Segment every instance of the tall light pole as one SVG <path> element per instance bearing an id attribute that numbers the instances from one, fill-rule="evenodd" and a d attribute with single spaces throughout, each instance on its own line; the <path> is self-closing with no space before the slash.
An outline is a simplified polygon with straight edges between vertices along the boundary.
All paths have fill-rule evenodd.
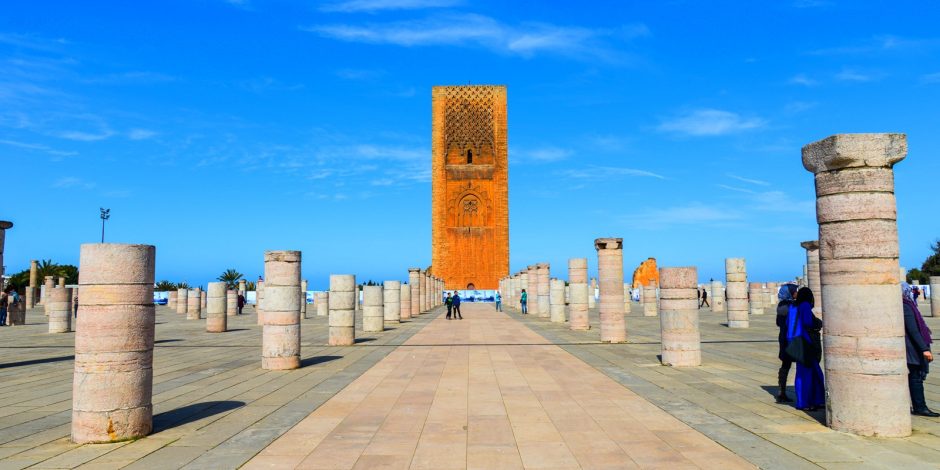
<path id="1" fill-rule="evenodd" d="M 101 243 L 104 243 L 104 239 L 105 221 L 109 219 L 110 217 L 110 209 L 100 208 L 100 217 L 102 221 Z"/>

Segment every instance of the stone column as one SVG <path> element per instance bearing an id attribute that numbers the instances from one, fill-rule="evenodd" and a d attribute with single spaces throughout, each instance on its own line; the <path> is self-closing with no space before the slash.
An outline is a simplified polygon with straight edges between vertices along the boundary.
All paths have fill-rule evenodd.
<path id="1" fill-rule="evenodd" d="M 264 296 L 264 320 L 262 338 L 262 370 L 286 370 L 300 368 L 301 338 L 301 311 L 300 300 L 302 255 L 300 251 L 290 250 L 276 250 L 264 252 Z"/>
<path id="2" fill-rule="evenodd" d="M 201 310 L 205 311 L 207 307 L 207 292 L 205 291 L 200 291 L 200 296 Z"/>
<path id="3" fill-rule="evenodd" d="M 363 312 L 362 319 L 364 332 L 380 332 L 384 330 L 384 290 L 382 286 L 363 286 Z"/>
<path id="4" fill-rule="evenodd" d="M 399 323 L 401 319 L 401 282 L 391 280 L 389 281 L 385 281 L 383 286 L 384 288 L 384 322 Z"/>
<path id="5" fill-rule="evenodd" d="M 71 432 L 71 440 L 76 443 L 114 442 L 146 436 L 152 429 L 152 412 L 153 354 L 155 319 L 153 295 L 155 247 L 147 245 L 109 244 L 82 244 L 80 250 L 79 286 L 81 301 L 76 325 Z"/>
<path id="6" fill-rule="evenodd" d="M 70 294 L 72 301 L 70 312 L 71 317 L 73 318 L 77 315 L 79 300 L 79 290 L 76 286 L 75 288 L 70 288 Z"/>
<path id="7" fill-rule="evenodd" d="M 177 289 L 177 306 L 176 310 L 177 314 L 188 314 L 188 294 L 189 290 L 184 288 Z"/>
<path id="8" fill-rule="evenodd" d="M 302 318 L 307 318 L 307 291 L 308 285 L 307 280 L 301 280 L 300 291 L 301 289 L 300 296 L 300 310 Z"/>
<path id="9" fill-rule="evenodd" d="M 225 313 L 226 295 L 226 284 L 223 282 L 210 282 L 207 287 L 206 324 L 206 331 L 210 333 L 218 333 L 227 331 L 227 317 Z"/>
<path id="10" fill-rule="evenodd" d="M 238 284 L 237 293 L 243 296 L 246 296 L 247 292 L 247 281 L 244 279 L 239 279 Z"/>
<path id="11" fill-rule="evenodd" d="M 532 265 L 527 267 L 528 279 L 527 305 L 528 313 L 536 316 L 540 316 L 539 307 L 539 293 L 541 286 L 540 280 L 538 274 L 538 269 L 537 265 Z"/>
<path id="12" fill-rule="evenodd" d="M 49 291 L 47 295 L 49 308 L 48 333 L 68 333 L 71 329 L 71 300 L 70 289 L 63 287 L 58 287 Z"/>
<path id="13" fill-rule="evenodd" d="M 61 276 L 58 278 L 58 282 L 57 287 L 65 287 L 66 285 L 66 278 Z"/>
<path id="14" fill-rule="evenodd" d="M 697 269 L 693 267 L 664 268 L 660 268 L 660 281 L 661 361 L 663 365 L 674 366 L 700 366 L 701 362 L 699 322 L 697 288 Z"/>
<path id="15" fill-rule="evenodd" d="M 657 316 L 658 314 L 657 294 L 655 285 L 651 281 L 650 285 L 644 286 L 641 287 L 641 295 L 643 299 L 643 308 L 644 316 L 649 317 Z"/>
<path id="16" fill-rule="evenodd" d="M 411 286 L 407 284 L 403 283 L 400 286 L 400 319 L 408 319 L 412 318 L 411 307 L 412 307 L 411 294 Z"/>
<path id="17" fill-rule="evenodd" d="M 38 301 L 37 289 L 38 287 L 38 260 L 31 260 L 30 265 L 29 285 L 26 292 L 26 307 L 30 309 L 35 307 Z"/>
<path id="18" fill-rule="evenodd" d="M 921 314 L 927 313 L 923 316 L 940 317 L 940 276 L 930 276 L 929 280 L 930 294 L 930 310 L 925 309 Z"/>
<path id="19" fill-rule="evenodd" d="M 631 289 L 630 285 L 624 282 L 623 287 L 623 299 L 624 297 L 623 311 L 625 315 L 629 315 L 631 312 L 631 306 L 632 298 L 630 293 Z M 641 297 L 641 303 L 642 301 L 642 295 Z"/>
<path id="20" fill-rule="evenodd" d="M 169 291 L 168 294 L 168 299 L 167 306 L 170 310 L 175 312 L 177 309 L 178 291 Z"/>
<path id="21" fill-rule="evenodd" d="M 225 312 L 226 316 L 236 316 L 238 312 L 238 291 L 231 289 L 226 289 L 226 305 Z"/>
<path id="22" fill-rule="evenodd" d="M 428 311 L 427 300 L 427 278 L 425 272 L 421 270 L 418 277 L 419 295 L 419 310 L 421 313 L 425 313 Z"/>
<path id="23" fill-rule="evenodd" d="M 40 302 L 44 307 L 44 312 L 47 317 L 49 313 L 48 303 L 46 297 L 47 293 L 51 291 L 55 286 L 54 276 L 45 276 L 42 290 L 40 294 Z"/>
<path id="24" fill-rule="evenodd" d="M 595 240 L 595 246 L 598 256 L 598 269 L 600 281 L 600 305 L 601 341 L 617 343 L 626 341 L 626 328 L 623 310 L 623 277 L 622 238 L 600 238 Z"/>
<path id="25" fill-rule="evenodd" d="M 201 291 L 200 287 L 195 289 L 190 289 L 187 298 L 187 320 L 197 320 L 201 318 Z"/>
<path id="26" fill-rule="evenodd" d="M 420 306 L 420 268 L 409 268 L 409 284 L 411 291 L 410 295 L 411 301 L 411 317 L 417 317 L 421 313 Z"/>
<path id="27" fill-rule="evenodd" d="M 257 315 L 257 325 L 264 325 L 264 311 L 263 307 L 264 293 L 264 281 L 258 280 L 260 281 L 256 281 L 256 301 L 255 308 Z"/>
<path id="28" fill-rule="evenodd" d="M 329 306 L 329 344 L 333 346 L 349 346 L 355 343 L 355 307 L 358 288 L 356 282 L 355 275 L 330 275 L 330 289 L 328 298 Z"/>
<path id="29" fill-rule="evenodd" d="M 763 308 L 763 291 L 762 284 L 758 282 L 752 282 L 748 284 L 749 310 L 750 315 L 760 315 L 764 313 Z"/>
<path id="30" fill-rule="evenodd" d="M 538 263 L 536 266 L 536 270 L 538 278 L 538 300 L 539 304 L 538 309 L 538 316 L 544 318 L 550 318 L 550 307 L 551 303 L 550 298 L 550 267 L 549 263 Z"/>
<path id="31" fill-rule="evenodd" d="M 4 256 L 5 235 L 5 231 L 13 227 L 13 223 L 9 221 L 0 221 L 0 290 L 5 289 L 6 286 L 4 285 L 2 280 L 5 273 L 4 268 Z"/>
<path id="32" fill-rule="evenodd" d="M 329 317 L 329 292 L 316 293 L 318 297 L 316 302 L 317 312 L 318 317 Z"/>
<path id="33" fill-rule="evenodd" d="M 597 282 L 596 278 L 592 278 L 590 283 L 589 290 L 588 305 L 589 309 L 596 308 L 596 299 L 599 294 L 598 289 Z"/>
<path id="34" fill-rule="evenodd" d="M 727 316 L 728 328 L 745 328 L 749 327 L 747 288 L 746 263 L 744 258 L 726 258 L 725 262 L 726 268 Z"/>
<path id="35" fill-rule="evenodd" d="M 562 323 L 566 322 L 565 313 L 565 282 L 562 280 L 552 278 L 549 283 L 549 316 L 551 322 Z"/>
<path id="36" fill-rule="evenodd" d="M 907 143 L 905 134 L 838 134 L 805 146 L 802 150 L 803 166 L 815 175 L 822 309 L 826 317 L 823 333 L 827 394 L 827 423 L 835 430 L 867 436 L 898 437 L 911 435 L 910 399 L 908 389 L 903 315 L 898 283 L 899 253 L 893 166 L 907 155 Z"/>
<path id="37" fill-rule="evenodd" d="M 806 250 L 807 263 L 806 274 L 806 280 L 807 286 L 813 291 L 815 302 L 813 312 L 818 316 L 822 316 L 823 296 L 820 279 L 820 261 L 819 242 L 816 240 L 802 242 L 800 245 Z"/>
<path id="38" fill-rule="evenodd" d="M 586 330 L 590 329 L 588 310 L 589 303 L 588 298 L 587 258 L 571 258 L 568 263 L 569 269 L 569 282 L 570 292 L 569 315 L 569 327 L 573 330 Z"/>
<path id="39" fill-rule="evenodd" d="M 725 299 L 724 290 L 721 281 L 713 280 L 711 282 L 708 300 L 711 305 L 711 309 L 712 313 L 721 313 L 725 311 L 725 307 L 724 303 Z"/>

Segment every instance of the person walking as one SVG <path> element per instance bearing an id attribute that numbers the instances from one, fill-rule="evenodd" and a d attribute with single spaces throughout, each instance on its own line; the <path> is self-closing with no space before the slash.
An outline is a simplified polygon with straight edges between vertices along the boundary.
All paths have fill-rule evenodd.
<path id="1" fill-rule="evenodd" d="M 500 312 L 502 311 L 501 306 L 501 296 L 499 292 L 497 292 L 495 296 L 495 303 L 496 311 Z"/>
<path id="2" fill-rule="evenodd" d="M 787 352 L 797 364 L 795 381 L 796 399 L 796 408 L 805 411 L 816 411 L 825 404 L 825 390 L 824 377 L 820 367 L 821 353 L 821 342 L 820 331 L 822 327 L 822 321 L 813 315 L 814 297 L 812 291 L 807 287 L 803 287 L 798 290 L 795 302 L 789 308 L 787 327 Z M 795 348 L 793 343 L 800 343 L 801 347 Z M 795 355 L 795 350 L 800 353 Z"/>
<path id="3" fill-rule="evenodd" d="M 927 326 L 917 306 L 911 286 L 904 281 L 901 285 L 904 317 L 906 356 L 909 373 L 908 377 L 909 389 L 912 406 L 911 413 L 918 416 L 931 417 L 940 417 L 940 413 L 934 412 L 928 408 L 924 393 L 924 382 L 929 371 L 929 363 L 933 361 L 931 349 L 931 331 Z"/>
<path id="4" fill-rule="evenodd" d="M 449 320 L 451 319 L 453 306 L 453 298 L 452 298 L 450 293 L 447 293 L 445 300 L 446 312 L 446 319 Z"/>
<path id="5" fill-rule="evenodd" d="M 527 293 L 525 289 L 521 289 L 520 301 L 521 311 L 523 315 L 527 314 Z"/>
<path id="6" fill-rule="evenodd" d="M 781 365 L 778 371 L 778 394 L 776 398 L 777 403 L 788 403 L 793 401 L 786 394 L 788 376 L 793 362 L 791 358 L 786 351 L 787 343 L 787 325 L 789 314 L 789 309 L 799 288 L 794 284 L 785 284 L 780 286 L 777 294 L 778 298 L 778 303 L 776 311 L 776 324 L 779 330 L 778 337 L 779 350 L 778 355 Z"/>
<path id="7" fill-rule="evenodd" d="M 701 303 L 698 308 L 702 308 L 704 306 L 710 306 L 707 299 L 708 295 L 707 294 L 707 290 L 703 287 L 703 288 L 701 292 Z"/>
<path id="8" fill-rule="evenodd" d="M 453 297 L 453 301 L 452 301 L 454 312 L 454 319 L 462 319 L 460 308 L 461 299 L 460 299 L 459 295 L 455 290 Z"/>
<path id="9" fill-rule="evenodd" d="M 246 303 L 246 300 L 243 294 L 239 293 L 237 299 L 237 314 L 242 316 L 242 312 L 244 307 Z"/>

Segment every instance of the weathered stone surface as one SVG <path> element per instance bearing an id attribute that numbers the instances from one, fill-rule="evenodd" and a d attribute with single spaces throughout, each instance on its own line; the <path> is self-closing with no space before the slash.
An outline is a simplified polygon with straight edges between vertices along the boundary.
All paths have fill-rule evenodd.
<path id="1" fill-rule="evenodd" d="M 763 284 L 756 282 L 750 282 L 748 286 L 749 314 L 752 315 L 759 315 L 764 314 L 764 299 Z"/>
<path id="2" fill-rule="evenodd" d="M 726 270 L 727 321 L 730 328 L 749 328 L 747 288 L 746 265 L 744 258 L 726 258 L 725 262 Z"/>
<path id="3" fill-rule="evenodd" d="M 657 316 L 659 308 L 657 296 L 657 290 L 654 284 L 650 283 L 649 285 L 641 286 L 641 292 L 644 316 L 652 317 L 653 316 Z"/>
<path id="4" fill-rule="evenodd" d="M 815 174 L 817 194 L 817 220 L 819 224 L 819 265 L 822 309 L 827 319 L 823 332 L 827 393 L 827 422 L 833 429 L 868 436 L 899 437 L 911 434 L 910 400 L 908 392 L 902 307 L 898 289 L 899 277 L 897 225 L 894 215 L 893 165 L 905 157 L 907 148 L 905 134 L 840 134 L 803 147 L 803 166 Z"/>
<path id="5" fill-rule="evenodd" d="M 236 316 L 238 312 L 238 291 L 231 289 L 226 289 L 226 301 L 225 312 L 226 316 Z"/>
<path id="6" fill-rule="evenodd" d="M 317 317 L 328 317 L 329 313 L 329 292 L 319 292 L 315 294 L 316 302 Z"/>
<path id="7" fill-rule="evenodd" d="M 586 258 L 573 258 L 569 260 L 569 286 L 570 290 L 569 311 L 569 327 L 573 330 L 586 330 L 590 329 L 588 292 L 589 288 L 587 271 L 588 267 Z"/>
<path id="8" fill-rule="evenodd" d="M 595 308 L 597 295 L 598 295 L 598 289 L 597 280 L 593 277 L 590 282 L 589 290 L 588 305 L 591 309 Z"/>
<path id="9" fill-rule="evenodd" d="M 411 316 L 416 317 L 421 314 L 420 307 L 420 268 L 408 268 L 409 276 L 409 284 L 411 291 L 410 295 L 411 305 Z"/>
<path id="10" fill-rule="evenodd" d="M 329 344 L 333 346 L 352 346 L 355 342 L 355 305 L 357 301 L 357 287 L 354 275 L 330 275 L 330 289 L 328 298 L 329 306 Z M 413 296 L 415 289 L 413 284 L 412 291 Z M 415 299 L 412 299 L 413 305 Z"/>
<path id="11" fill-rule="evenodd" d="M 307 280 L 301 280 L 300 290 L 301 314 L 301 318 L 309 318 L 307 315 L 307 293 L 308 285 Z"/>
<path id="12" fill-rule="evenodd" d="M 821 316 L 823 303 L 822 298 L 822 292 L 820 280 L 820 259 L 819 244 L 817 240 L 801 242 L 801 246 L 806 250 L 806 281 L 807 285 L 814 294 L 816 303 L 813 310 L 814 314 Z M 829 277 L 831 282 L 833 277 Z"/>
<path id="13" fill-rule="evenodd" d="M 595 245 L 598 255 L 598 273 L 600 281 L 600 302 L 601 342 L 626 342 L 626 326 L 624 316 L 622 240 L 621 238 L 600 238 L 595 240 Z"/>
<path id="14" fill-rule="evenodd" d="M 76 326 L 71 435 L 74 443 L 110 442 L 141 437 L 152 431 L 152 413 L 153 351 L 155 322 L 153 298 L 155 247 L 148 245 L 100 244 L 82 244 L 80 250 L 79 285 L 81 300 Z M 110 295 L 97 295 L 108 291 Z"/>
<path id="15" fill-rule="evenodd" d="M 179 314 L 188 314 L 188 297 L 189 289 L 181 288 L 177 290 L 177 307 L 176 312 Z"/>
<path id="16" fill-rule="evenodd" d="M 678 366 L 699 366 L 701 362 L 701 351 L 698 312 L 697 285 L 697 269 L 693 267 L 664 268 L 660 270 L 660 299 L 661 351 L 661 361 L 663 365 Z"/>
<path id="17" fill-rule="evenodd" d="M 928 312 L 922 312 L 934 317 L 940 317 L 940 276 L 930 276 L 929 281 L 930 290 L 931 294 L 930 299 L 930 303 L 931 307 Z"/>
<path id="18" fill-rule="evenodd" d="M 210 282 L 207 287 L 206 322 L 206 331 L 210 333 L 219 333 L 227 331 L 227 317 L 225 313 L 226 301 L 226 284 L 223 282 Z"/>
<path id="19" fill-rule="evenodd" d="M 263 303 L 265 294 L 265 282 L 259 279 L 256 283 L 256 301 L 255 308 L 257 315 L 257 325 L 264 325 L 264 307 Z"/>
<path id="20" fill-rule="evenodd" d="M 401 293 L 402 289 L 400 281 L 389 280 L 384 282 L 384 289 L 383 293 L 384 297 L 384 322 L 399 323 L 401 319 Z"/>
<path id="21" fill-rule="evenodd" d="M 711 306 L 712 313 L 721 313 L 725 311 L 725 291 L 721 281 L 715 280 L 710 283 L 708 295 L 708 300 Z"/>
<path id="22" fill-rule="evenodd" d="M 166 294 L 168 294 L 168 298 L 167 307 L 173 311 L 177 310 L 178 291 L 171 291 Z"/>
<path id="23" fill-rule="evenodd" d="M 565 314 L 565 284 L 563 280 L 557 279 L 551 279 L 549 288 L 550 292 L 550 322 L 563 323 L 566 321 Z"/>
<path id="24" fill-rule="evenodd" d="M 655 258 L 651 257 L 644 261 L 634 270 L 631 284 L 632 288 L 640 288 L 649 285 L 652 281 L 655 287 L 659 285 L 659 272 Z"/>
<path id="25" fill-rule="evenodd" d="M 527 289 L 527 305 L 528 313 L 539 317 L 539 290 L 541 286 L 539 280 L 537 265 L 530 265 L 527 268 L 528 291 Z"/>
<path id="26" fill-rule="evenodd" d="M 400 289 L 400 319 L 412 319 L 412 299 L 411 301 L 412 290 L 411 285 L 402 283 Z"/>
<path id="27" fill-rule="evenodd" d="M 201 317 L 201 291 L 200 287 L 195 289 L 190 289 L 187 298 L 187 319 L 192 320 L 199 320 Z"/>
<path id="28" fill-rule="evenodd" d="M 550 265 L 547 263 L 538 263 L 536 266 L 536 271 L 538 278 L 538 303 L 537 316 L 544 318 L 550 318 L 550 307 L 551 303 L 550 298 Z"/>
<path id="29" fill-rule="evenodd" d="M 383 286 L 363 286 L 362 290 L 363 296 L 363 331 L 368 332 L 380 332 L 384 330 L 384 291 Z"/>
<path id="30" fill-rule="evenodd" d="M 301 338 L 301 299 L 300 294 L 302 255 L 300 251 L 265 251 L 265 277 L 264 320 L 262 336 L 262 368 L 268 370 L 287 370 L 300 368 Z"/>
<path id="31" fill-rule="evenodd" d="M 57 287 L 49 291 L 47 298 L 49 311 L 48 333 L 68 333 L 71 329 L 71 311 L 72 301 L 70 289 L 63 287 Z"/>

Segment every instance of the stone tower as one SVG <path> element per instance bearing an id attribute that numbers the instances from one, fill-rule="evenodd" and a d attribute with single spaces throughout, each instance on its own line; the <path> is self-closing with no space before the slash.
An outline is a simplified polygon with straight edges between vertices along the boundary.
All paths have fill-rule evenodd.
<path id="1" fill-rule="evenodd" d="M 445 289 L 496 289 L 500 278 L 509 273 L 507 121 L 507 95 L 505 86 L 467 86 L 435 86 L 432 91 L 432 273 L 445 280 Z"/>

